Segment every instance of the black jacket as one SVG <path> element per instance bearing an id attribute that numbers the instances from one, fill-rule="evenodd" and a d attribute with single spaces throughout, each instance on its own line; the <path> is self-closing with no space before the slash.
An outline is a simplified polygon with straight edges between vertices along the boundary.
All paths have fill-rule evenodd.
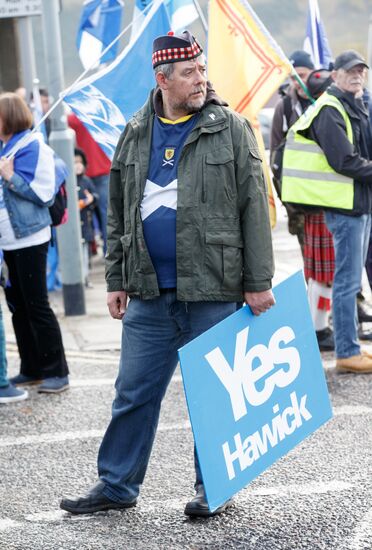
<path id="1" fill-rule="evenodd" d="M 354 205 L 353 210 L 337 210 L 341 213 L 356 216 L 372 212 L 372 162 L 369 158 L 368 142 L 369 122 L 368 112 L 365 108 L 362 101 L 355 99 L 353 94 L 342 91 L 333 84 L 327 91 L 341 101 L 350 119 L 353 131 L 354 144 L 350 143 L 347 137 L 346 126 L 343 117 L 335 108 L 327 106 L 322 109 L 309 128 L 309 137 L 318 143 L 325 154 L 330 165 L 335 171 L 343 175 L 354 179 Z"/>

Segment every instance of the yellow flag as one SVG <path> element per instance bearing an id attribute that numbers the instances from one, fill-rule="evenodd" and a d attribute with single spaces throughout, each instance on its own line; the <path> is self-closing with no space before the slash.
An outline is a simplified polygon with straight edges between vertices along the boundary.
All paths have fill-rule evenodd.
<path id="1" fill-rule="evenodd" d="M 248 118 L 255 128 L 264 161 L 264 170 L 269 192 L 270 219 L 272 226 L 275 225 L 276 216 L 269 169 L 266 162 L 263 147 L 263 141 L 258 128 L 257 117 L 260 110 L 292 70 L 292 66 L 263 25 L 246 0 L 210 0 L 209 9 L 208 56 L 208 77 L 219 95 L 228 102 L 230 107 Z"/>

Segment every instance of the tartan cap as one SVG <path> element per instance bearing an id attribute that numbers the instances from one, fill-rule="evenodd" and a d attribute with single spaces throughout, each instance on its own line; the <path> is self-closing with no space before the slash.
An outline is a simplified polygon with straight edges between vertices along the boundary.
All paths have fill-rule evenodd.
<path id="1" fill-rule="evenodd" d="M 171 30 L 167 35 L 158 37 L 154 40 L 153 45 L 152 64 L 154 69 L 157 65 L 189 60 L 196 58 L 204 51 L 193 35 L 191 35 L 189 31 L 185 30 L 180 36 L 175 36 Z"/>

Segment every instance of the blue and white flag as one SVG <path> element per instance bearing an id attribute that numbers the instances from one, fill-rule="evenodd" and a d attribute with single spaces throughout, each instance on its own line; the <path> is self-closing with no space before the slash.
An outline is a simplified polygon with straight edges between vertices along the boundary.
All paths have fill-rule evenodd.
<path id="1" fill-rule="evenodd" d="M 6 144 L 1 153 L 5 157 L 14 159 L 14 172 L 22 178 L 24 186 L 21 193 L 25 196 L 29 193 L 32 200 L 35 194 L 42 203 L 47 204 L 52 200 L 62 183 L 66 178 L 68 174 L 68 170 L 66 165 L 44 141 L 42 134 L 38 132 L 31 133 L 29 129 L 14 135 Z"/>
<path id="2" fill-rule="evenodd" d="M 190 24 L 199 17 L 196 9 L 193 0 L 165 0 L 165 4 L 167 8 L 170 21 L 170 29 L 177 33 L 177 32 L 181 32 Z M 151 4 L 151 0 L 136 0 L 135 2 L 133 16 L 133 22 L 131 36 L 131 40 L 134 39 L 144 19 L 145 14 L 140 18 L 141 13 Z"/>
<path id="3" fill-rule="evenodd" d="M 85 69 L 91 68 L 95 61 L 99 59 L 100 55 L 109 44 L 119 35 L 121 27 L 121 20 L 124 4 L 122 0 L 85 0 L 80 20 L 77 37 L 77 46 L 81 61 Z M 111 61 L 117 56 L 118 42 L 112 46 L 100 60 L 99 64 Z"/>
<path id="4" fill-rule="evenodd" d="M 320 17 L 320 14 L 317 0 L 309 0 L 306 34 L 304 42 L 304 50 L 309 53 L 316 68 L 321 69 L 319 68 L 329 69 L 329 64 L 333 58 L 323 24 Z"/>
<path id="5" fill-rule="evenodd" d="M 195 7 L 193 0 L 167 0 L 166 3 L 170 16 L 171 22 L 171 27 L 174 32 L 182 32 L 189 25 L 199 17 L 198 13 Z"/>
<path id="6" fill-rule="evenodd" d="M 152 66 L 152 47 L 153 41 L 157 36 L 166 34 L 169 29 L 169 21 L 167 12 L 163 2 L 156 2 L 150 10 L 144 21 L 136 40 L 130 43 L 111 65 L 92 76 L 80 82 L 66 94 L 64 98 L 95 140 L 102 148 L 109 158 L 112 158 L 120 135 L 124 128 L 127 120 L 144 104 L 150 91 L 155 86 L 155 81 Z"/>

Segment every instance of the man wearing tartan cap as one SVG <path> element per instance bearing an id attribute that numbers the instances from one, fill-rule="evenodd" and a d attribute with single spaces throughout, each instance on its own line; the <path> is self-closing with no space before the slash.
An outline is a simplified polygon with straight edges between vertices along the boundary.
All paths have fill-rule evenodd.
<path id="1" fill-rule="evenodd" d="M 107 302 L 111 316 L 123 322 L 122 351 L 111 420 L 99 450 L 98 463 L 99 482 L 83 497 L 62 499 L 61 508 L 76 514 L 135 506 L 146 471 L 157 427 L 161 403 L 178 361 L 178 349 L 234 312 L 237 302 L 245 302 L 257 316 L 275 304 L 271 289 L 273 263 L 267 192 L 263 176 L 260 156 L 253 131 L 248 121 L 230 109 L 216 94 L 207 80 L 205 59 L 202 47 L 187 30 L 178 37 L 171 33 L 154 40 L 152 60 L 157 84 L 144 106 L 128 123 L 119 141 L 112 165 L 109 188 L 108 225 L 108 251 L 106 257 Z M 208 508 L 199 463 L 195 453 L 196 495 L 185 507 L 186 515 L 206 517 L 220 513 L 232 504 L 230 500 L 212 512 Z"/>

